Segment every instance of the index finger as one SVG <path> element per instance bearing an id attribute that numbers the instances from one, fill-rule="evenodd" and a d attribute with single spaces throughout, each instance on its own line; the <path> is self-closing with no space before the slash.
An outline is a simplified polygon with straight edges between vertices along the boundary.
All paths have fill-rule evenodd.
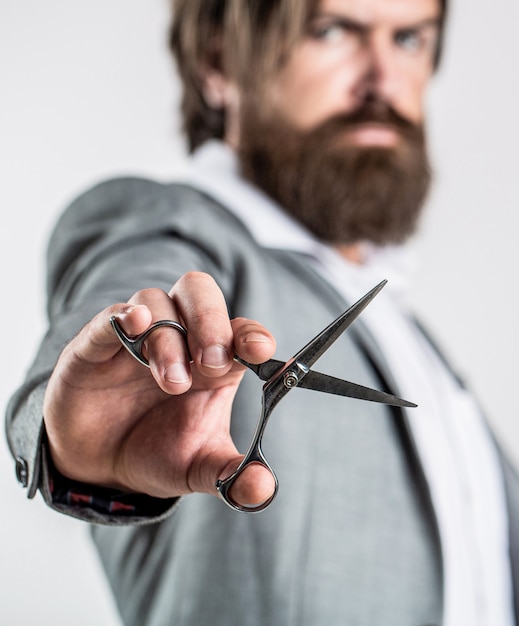
<path id="1" fill-rule="evenodd" d="M 81 360 L 93 364 L 99 364 L 109 360 L 122 348 L 121 344 L 110 323 L 110 319 L 114 317 L 123 325 L 126 333 L 131 336 L 140 334 L 150 325 L 151 313 L 145 305 L 125 304 L 117 304 L 109 307 L 98 314 L 91 320 L 75 338 L 74 351 L 81 356 Z"/>

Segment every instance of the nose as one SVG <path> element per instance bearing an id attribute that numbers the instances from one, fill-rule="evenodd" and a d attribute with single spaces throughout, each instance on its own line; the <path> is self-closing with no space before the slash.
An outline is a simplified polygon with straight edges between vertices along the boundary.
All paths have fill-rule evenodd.
<path id="1" fill-rule="evenodd" d="M 354 95 L 359 105 L 374 99 L 393 105 L 395 97 L 398 92 L 398 73 L 396 60 L 389 41 L 386 41 L 383 37 L 373 32 L 366 37 L 362 49 L 359 53 L 359 65 L 360 69 L 358 79 L 354 88 Z"/>

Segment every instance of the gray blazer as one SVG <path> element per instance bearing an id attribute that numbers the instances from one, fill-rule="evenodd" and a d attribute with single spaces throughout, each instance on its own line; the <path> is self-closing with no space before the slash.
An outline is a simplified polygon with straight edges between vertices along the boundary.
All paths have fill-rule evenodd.
<path id="1" fill-rule="evenodd" d="M 49 328 L 22 388 L 12 397 L 7 416 L 7 436 L 20 479 L 32 498 L 38 489 L 51 507 L 92 523 L 92 534 L 126 625 L 296 626 L 307 625 L 423 626 L 442 623 L 442 557 L 436 520 L 425 478 L 405 419 L 398 409 L 300 390 L 289 395 L 277 408 L 266 434 L 263 446 L 280 479 L 280 494 L 268 510 L 253 516 L 233 512 L 215 497 L 197 494 L 177 500 L 139 499 L 140 514 L 122 515 L 64 502 L 51 494 L 48 482 L 58 480 L 47 453 L 42 417 L 42 401 L 46 382 L 62 347 L 96 312 L 115 302 L 127 300 L 136 290 L 147 287 L 169 288 L 185 271 L 200 270 L 212 274 L 226 295 L 230 316 L 245 316 L 260 320 L 277 336 L 279 358 L 288 357 L 349 304 L 312 269 L 302 253 L 261 249 L 242 224 L 222 206 L 192 188 L 137 179 L 119 179 L 100 184 L 76 200 L 61 218 L 48 246 L 48 302 Z M 321 360 L 318 369 L 367 385 L 399 393 L 376 346 L 359 319 Z M 238 448 L 244 452 L 258 416 L 259 390 L 257 380 L 246 375 L 234 404 L 232 432 Z M 519 562 L 519 482 L 511 466 L 502 455 L 509 505 L 515 598 L 519 597 L 517 569 Z"/>

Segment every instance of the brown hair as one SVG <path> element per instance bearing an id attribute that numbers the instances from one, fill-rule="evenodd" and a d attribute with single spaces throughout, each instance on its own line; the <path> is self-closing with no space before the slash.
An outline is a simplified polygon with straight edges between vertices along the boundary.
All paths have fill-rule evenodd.
<path id="1" fill-rule="evenodd" d="M 210 138 L 223 138 L 225 131 L 225 111 L 208 106 L 202 91 L 202 73 L 204 67 L 213 67 L 234 78 L 242 88 L 263 81 L 281 62 L 285 53 L 296 39 L 302 34 L 308 19 L 318 0 L 172 0 L 173 15 L 168 42 L 175 58 L 183 88 L 181 107 L 183 122 L 183 129 L 187 136 L 189 151 L 193 150 Z M 439 64 L 446 0 L 439 0 L 442 8 L 441 19 L 440 41 L 436 52 L 435 65 Z"/>

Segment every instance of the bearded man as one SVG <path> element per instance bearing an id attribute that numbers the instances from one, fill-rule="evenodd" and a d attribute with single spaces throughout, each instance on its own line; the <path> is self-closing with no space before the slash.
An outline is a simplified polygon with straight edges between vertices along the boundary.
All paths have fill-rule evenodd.
<path id="1" fill-rule="evenodd" d="M 8 413 L 8 435 L 19 478 L 31 498 L 39 488 L 50 507 L 89 522 L 125 624 L 304 625 L 511 625 L 517 622 L 519 484 L 474 402 L 403 303 L 402 244 L 415 232 L 430 180 L 424 128 L 424 95 L 440 56 L 446 5 L 440 0 L 176 0 L 170 39 L 184 88 L 182 112 L 192 158 L 188 170 L 172 185 L 136 178 L 105 181 L 76 200 L 58 222 L 49 246 L 49 329 L 24 386 L 13 396 Z M 258 516 L 239 513 L 223 505 L 214 486 L 237 468 L 254 426 L 259 389 L 232 355 L 259 365 L 277 353 L 288 356 L 382 278 L 389 278 L 388 286 L 322 360 L 325 372 L 413 399 L 419 408 L 407 410 L 303 391 L 294 392 L 277 407 L 263 441 L 281 484 L 276 500 Z M 249 466 L 232 487 L 232 500 L 247 509 L 270 500 L 274 487 L 272 475 L 260 463 Z M 165 327 L 150 334 L 143 348 L 148 370 L 123 349 L 109 322 L 114 315 L 128 336 L 138 336 L 158 320 L 178 320 L 187 330 L 187 343 L 181 334 Z"/>

